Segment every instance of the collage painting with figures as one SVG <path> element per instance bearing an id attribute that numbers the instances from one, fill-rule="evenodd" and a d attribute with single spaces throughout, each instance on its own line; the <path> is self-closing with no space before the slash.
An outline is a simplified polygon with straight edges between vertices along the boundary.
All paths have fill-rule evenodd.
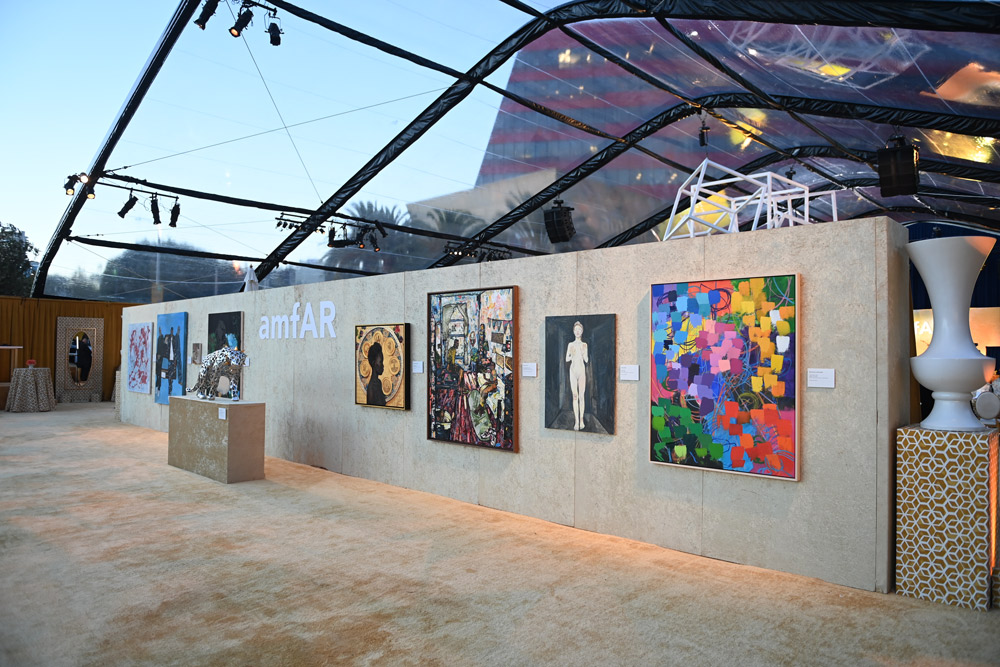
<path id="1" fill-rule="evenodd" d="M 429 393 L 428 439 L 499 449 L 512 452 L 517 450 L 516 427 L 516 286 L 469 291 L 429 294 Z"/>

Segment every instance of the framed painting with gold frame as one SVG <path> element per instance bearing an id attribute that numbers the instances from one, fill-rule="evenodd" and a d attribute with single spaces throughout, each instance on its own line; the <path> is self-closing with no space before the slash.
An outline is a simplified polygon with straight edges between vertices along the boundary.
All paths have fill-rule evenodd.
<path id="1" fill-rule="evenodd" d="M 410 409 L 409 390 L 409 324 L 359 325 L 355 327 L 355 402 L 359 405 L 404 410 Z"/>

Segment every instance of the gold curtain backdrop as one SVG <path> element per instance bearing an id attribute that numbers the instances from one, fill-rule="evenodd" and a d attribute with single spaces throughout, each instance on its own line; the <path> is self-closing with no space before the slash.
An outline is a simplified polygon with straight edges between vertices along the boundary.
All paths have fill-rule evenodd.
<path id="1" fill-rule="evenodd" d="M 114 370 L 121 364 L 122 310 L 134 304 L 0 296 L 0 345 L 23 346 L 18 352 L 18 367 L 25 367 L 28 359 L 35 359 L 37 367 L 46 367 L 54 370 L 56 366 L 56 336 L 57 317 L 90 317 L 103 319 L 105 330 L 102 400 L 110 400 L 114 384 Z M 11 375 L 12 353 L 3 350 L 0 354 L 0 382 L 8 382 Z"/>

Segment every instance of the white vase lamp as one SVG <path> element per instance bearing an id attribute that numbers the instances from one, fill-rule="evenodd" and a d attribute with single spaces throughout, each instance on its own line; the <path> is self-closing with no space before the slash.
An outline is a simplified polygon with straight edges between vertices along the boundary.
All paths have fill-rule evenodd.
<path id="1" fill-rule="evenodd" d="M 988 382 L 993 374 L 995 360 L 980 353 L 972 339 L 969 317 L 972 293 L 982 267 L 996 240 L 989 237 L 946 237 L 913 242 L 907 245 L 909 255 L 921 276 L 929 294 L 933 313 L 933 338 L 924 354 L 911 358 L 911 370 L 919 383 L 933 392 L 934 405 L 929 415 L 920 424 L 922 428 L 955 431 L 973 431 L 986 430 L 983 424 L 975 415 L 971 406 L 972 393 Z"/>

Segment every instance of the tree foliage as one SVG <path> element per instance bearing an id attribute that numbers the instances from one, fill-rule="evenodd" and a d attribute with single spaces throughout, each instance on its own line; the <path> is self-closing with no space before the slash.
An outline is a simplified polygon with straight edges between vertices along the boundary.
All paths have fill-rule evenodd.
<path id="1" fill-rule="evenodd" d="M 16 296 L 29 296 L 34 272 L 31 261 L 29 256 L 36 252 L 37 248 L 29 242 L 26 235 L 19 229 L 13 225 L 0 223 L 0 294 Z"/>
<path id="2" fill-rule="evenodd" d="M 238 292 L 246 274 L 232 263 L 227 261 L 132 250 L 126 250 L 108 261 L 100 279 L 100 298 L 104 300 L 142 303 L 161 300 L 169 301 Z M 159 246 L 193 250 L 192 246 L 171 241 L 161 241 Z"/>

